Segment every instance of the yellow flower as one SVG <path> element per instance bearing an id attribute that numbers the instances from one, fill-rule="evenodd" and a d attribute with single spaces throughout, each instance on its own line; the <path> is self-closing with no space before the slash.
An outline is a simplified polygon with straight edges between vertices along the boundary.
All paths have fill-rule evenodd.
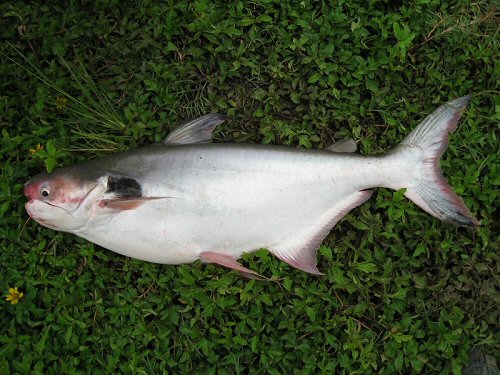
<path id="1" fill-rule="evenodd" d="M 24 294 L 23 292 L 19 292 L 17 287 L 13 288 L 9 288 L 9 294 L 6 298 L 6 301 L 10 301 L 12 305 L 13 304 L 17 304 Z"/>
<path id="2" fill-rule="evenodd" d="M 31 149 L 28 151 L 32 154 L 34 154 L 38 152 L 39 151 L 44 149 L 44 147 L 38 143 L 36 146 L 36 149 Z"/>
<path id="3" fill-rule="evenodd" d="M 68 103 L 68 99 L 64 97 L 60 96 L 59 95 L 56 99 L 56 106 L 58 110 L 61 110 L 66 107 Z"/>

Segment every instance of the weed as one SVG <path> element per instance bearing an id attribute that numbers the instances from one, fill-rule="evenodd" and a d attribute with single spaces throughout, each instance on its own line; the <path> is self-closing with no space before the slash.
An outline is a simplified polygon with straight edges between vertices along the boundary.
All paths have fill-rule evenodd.
<path id="1" fill-rule="evenodd" d="M 137 7 L 112 0 L 96 2 L 1 3 L 0 91 L 1 165 L 0 198 L 1 284 L 0 373 L 109 373 L 304 374 L 327 373 L 460 373 L 472 347 L 478 347 L 498 357 L 498 269 L 499 229 L 497 220 L 500 99 L 498 87 L 498 24 L 493 3 L 460 1 L 374 2 L 211 2 L 207 0 L 162 3 L 145 0 Z M 445 101 L 470 93 L 474 97 L 442 160 L 444 174 L 483 224 L 477 229 L 458 228 L 436 221 L 397 192 L 378 189 L 374 197 L 337 224 L 318 252 L 321 278 L 292 269 L 263 250 L 245 256 L 243 261 L 273 281 L 250 281 L 219 267 L 198 264 L 175 266 L 150 264 L 119 256 L 76 237 L 51 231 L 25 219 L 23 185 L 34 173 L 162 140 L 176 124 L 201 114 L 220 111 L 233 119 L 215 134 L 218 141 L 271 143 L 299 147 L 323 147 L 342 137 L 355 138 L 362 154 L 379 154 L 398 144 L 421 119 Z M 23 293 L 17 304 L 8 303 L 9 287 Z"/>

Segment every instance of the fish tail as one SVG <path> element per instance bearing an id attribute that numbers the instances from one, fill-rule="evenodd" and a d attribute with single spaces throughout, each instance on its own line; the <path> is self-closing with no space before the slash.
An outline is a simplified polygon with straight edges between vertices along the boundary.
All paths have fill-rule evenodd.
<path id="1" fill-rule="evenodd" d="M 422 123 L 410 133 L 406 139 L 397 147 L 396 152 L 410 154 L 414 163 L 417 158 L 417 163 L 412 165 L 412 174 L 413 181 L 406 185 L 406 196 L 425 211 L 442 220 L 461 225 L 479 225 L 479 223 L 473 216 L 464 204 L 463 200 L 456 195 L 443 177 L 440 170 L 439 161 L 448 143 L 448 134 L 456 129 L 457 123 L 464 109 L 470 100 L 470 96 L 465 96 L 449 102 L 441 106 L 433 113 L 424 119 Z"/>

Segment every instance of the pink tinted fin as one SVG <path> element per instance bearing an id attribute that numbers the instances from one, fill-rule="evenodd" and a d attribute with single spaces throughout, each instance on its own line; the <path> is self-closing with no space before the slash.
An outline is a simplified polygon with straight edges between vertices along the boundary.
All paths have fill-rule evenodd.
<path id="1" fill-rule="evenodd" d="M 252 280 L 262 280 L 266 279 L 262 276 L 260 275 L 254 275 L 256 274 L 240 271 L 239 271 L 241 276 L 247 279 Z"/>
<path id="2" fill-rule="evenodd" d="M 140 206 L 144 203 L 148 201 L 161 199 L 165 199 L 167 197 L 144 197 L 142 198 L 128 198 L 106 199 L 102 200 L 99 204 L 100 206 L 117 210 L 131 210 L 135 209 Z"/>
<path id="3" fill-rule="evenodd" d="M 199 254 L 200 258 L 204 261 L 210 263 L 215 263 L 231 269 L 237 270 L 243 273 L 248 274 L 255 275 L 261 277 L 258 273 L 245 267 L 238 263 L 238 261 L 233 257 L 228 255 L 210 251 L 204 251 Z"/>
<path id="4" fill-rule="evenodd" d="M 316 254 L 319 247 L 319 243 L 316 247 L 316 244 L 310 244 L 312 245 L 305 248 L 294 258 L 290 257 L 288 258 L 284 256 L 273 250 L 272 253 L 280 259 L 293 267 L 312 274 L 317 275 L 324 275 L 317 267 Z"/>
<path id="5" fill-rule="evenodd" d="M 405 195 L 427 212 L 439 219 L 461 225 L 479 225 L 479 223 L 473 216 L 463 202 L 454 192 L 442 176 L 439 165 L 439 159 L 443 153 L 448 143 L 448 134 L 456 129 L 457 123 L 464 109 L 470 100 L 469 95 L 449 102 L 441 106 L 434 112 L 425 118 L 423 122 L 409 134 L 407 138 L 396 148 L 397 152 L 403 153 L 407 150 L 418 149 L 421 153 L 421 165 L 415 165 L 415 168 L 420 168 L 420 173 L 416 174 L 417 178 L 413 181 L 408 181 Z"/>
<path id="6" fill-rule="evenodd" d="M 317 275 L 324 275 L 318 270 L 317 265 L 316 253 L 321 243 L 331 230 L 334 225 L 351 210 L 369 199 L 372 194 L 372 190 L 362 190 L 354 193 L 346 197 L 342 202 L 331 209 L 313 225 L 313 229 L 298 234 L 298 236 L 269 249 L 273 255 L 294 267 L 309 273 Z"/>

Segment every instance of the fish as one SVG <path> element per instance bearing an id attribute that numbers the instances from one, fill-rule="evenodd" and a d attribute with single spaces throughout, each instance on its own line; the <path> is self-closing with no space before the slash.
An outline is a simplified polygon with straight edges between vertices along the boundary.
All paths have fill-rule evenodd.
<path id="1" fill-rule="evenodd" d="M 444 104 L 429 115 L 396 147 L 383 155 L 367 156 L 356 153 L 356 143 L 350 138 L 323 149 L 304 149 L 274 145 L 252 144 L 212 143 L 213 130 L 227 119 L 220 114 L 209 114 L 185 123 L 172 131 L 163 142 L 57 169 L 52 174 L 38 174 L 25 184 L 24 193 L 28 200 L 24 206 L 30 217 L 47 228 L 74 234 L 107 249 L 126 256 L 150 262 L 175 265 L 199 261 L 217 264 L 250 275 L 259 275 L 238 261 L 244 253 L 264 249 L 291 266 L 311 274 L 323 275 L 317 266 L 317 250 L 332 228 L 349 212 L 369 199 L 375 188 L 406 189 L 404 195 L 432 216 L 458 225 L 475 226 L 480 224 L 442 176 L 438 162 L 448 143 L 448 134 L 454 131 L 471 96 L 464 96 Z"/>

